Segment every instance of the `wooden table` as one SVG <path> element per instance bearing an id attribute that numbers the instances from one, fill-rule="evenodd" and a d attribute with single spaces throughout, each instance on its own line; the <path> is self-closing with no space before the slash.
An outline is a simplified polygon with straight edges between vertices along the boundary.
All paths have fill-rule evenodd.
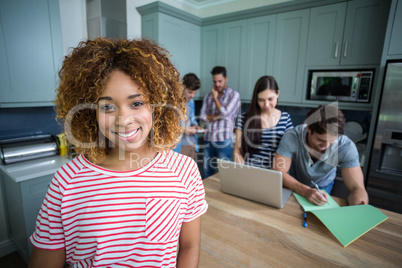
<path id="1" fill-rule="evenodd" d="M 308 212 L 308 228 L 302 227 L 303 215 L 302 210 L 293 194 L 283 208 L 279 209 L 225 194 L 220 191 L 220 182 L 218 174 L 204 180 L 207 201 L 209 205 L 207 213 L 201 217 L 201 249 L 199 267 L 303 267 L 402 267 L 402 215 L 390 211 L 380 210 L 390 218 L 385 221 L 344 248 L 326 227 L 312 214 Z M 345 205 L 345 200 L 334 197 L 338 204 Z"/>

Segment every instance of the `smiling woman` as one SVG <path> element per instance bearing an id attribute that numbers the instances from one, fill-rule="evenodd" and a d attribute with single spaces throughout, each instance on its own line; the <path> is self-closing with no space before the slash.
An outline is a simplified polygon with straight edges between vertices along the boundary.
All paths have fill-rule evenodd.
<path id="1" fill-rule="evenodd" d="M 168 52 L 149 40 L 111 40 L 101 38 L 81 43 L 65 60 L 61 72 L 56 104 L 58 117 L 64 120 L 68 137 L 81 153 L 57 171 L 50 185 L 38 216 L 36 229 L 30 239 L 34 247 L 29 267 L 61 267 L 65 261 L 72 267 L 197 267 L 200 247 L 200 216 L 206 212 L 207 208 L 202 180 L 195 161 L 188 157 L 169 150 L 179 140 L 181 133 L 180 121 L 185 113 L 183 92 L 178 73 L 167 57 Z"/>
<path id="2" fill-rule="evenodd" d="M 113 71 L 110 75 L 104 90 L 99 99 L 97 113 L 99 128 L 104 137 L 111 142 L 111 148 L 105 159 L 100 163 L 104 166 L 112 160 L 117 155 L 125 154 L 125 159 L 130 159 L 133 152 L 139 157 L 152 159 L 155 153 L 151 151 L 148 154 L 149 146 L 147 139 L 152 127 L 152 118 L 151 109 L 146 97 L 142 94 L 142 90 L 134 83 L 128 75 L 120 71 Z M 139 168 L 139 165 L 134 168 Z"/>
<path id="3" fill-rule="evenodd" d="M 83 42 L 74 50 L 71 56 L 67 57 L 60 72 L 60 82 L 56 103 L 57 116 L 64 120 L 66 132 L 70 141 L 76 146 L 78 153 L 85 153 L 93 163 L 99 163 L 113 146 L 99 132 L 99 127 L 96 118 L 96 108 L 101 97 L 111 97 L 104 94 L 112 78 L 111 73 L 117 70 L 126 75 L 130 79 L 129 83 L 134 87 L 133 82 L 139 90 L 140 88 L 143 99 L 152 110 L 153 121 L 150 127 L 154 134 L 151 139 L 148 135 L 148 142 L 154 149 L 161 149 L 173 147 L 179 140 L 181 133 L 181 128 L 179 122 L 180 116 L 185 114 L 184 99 L 180 91 L 180 84 L 179 75 L 167 57 L 167 51 L 147 40 L 132 42 L 122 40 L 114 42 L 104 39 L 96 39 L 92 41 Z"/>

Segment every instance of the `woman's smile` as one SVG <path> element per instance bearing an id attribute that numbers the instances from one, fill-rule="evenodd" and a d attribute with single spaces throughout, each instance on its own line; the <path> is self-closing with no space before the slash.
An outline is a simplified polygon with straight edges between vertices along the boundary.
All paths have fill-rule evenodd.
<path id="1" fill-rule="evenodd" d="M 120 137 L 128 140 L 131 139 L 135 138 L 138 135 L 135 135 L 139 132 L 140 128 L 134 130 L 132 131 L 122 133 L 124 132 L 116 132 L 116 135 Z"/>

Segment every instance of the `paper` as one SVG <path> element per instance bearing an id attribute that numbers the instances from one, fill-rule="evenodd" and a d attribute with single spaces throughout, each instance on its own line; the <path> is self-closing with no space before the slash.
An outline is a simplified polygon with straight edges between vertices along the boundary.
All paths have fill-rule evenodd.
<path id="1" fill-rule="evenodd" d="M 347 206 L 341 207 L 328 195 L 329 204 L 322 206 L 318 206 L 310 203 L 302 196 L 296 193 L 293 193 L 304 211 L 313 213 L 331 232 L 338 240 L 341 244 L 345 247 L 376 226 L 387 219 L 388 217 L 376 208 L 370 205 L 365 205 Z"/>

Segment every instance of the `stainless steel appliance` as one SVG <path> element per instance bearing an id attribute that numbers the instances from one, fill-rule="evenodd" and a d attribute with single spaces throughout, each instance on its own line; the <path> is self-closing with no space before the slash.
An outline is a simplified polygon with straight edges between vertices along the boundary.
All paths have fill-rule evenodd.
<path id="1" fill-rule="evenodd" d="M 36 136 L 24 137 L 20 138 L 10 139 L 0 141 L 0 158 L 3 164 L 7 164 L 49 156 L 55 155 L 59 153 L 59 147 L 56 140 L 54 136 L 50 135 L 38 135 Z"/>
<path id="2" fill-rule="evenodd" d="M 377 121 L 375 138 L 370 159 L 368 177 L 366 182 L 367 190 L 369 194 L 370 203 L 402 214 L 402 104 L 402 59 L 398 61 L 391 61 L 387 62 L 382 91 Z"/>
<path id="3" fill-rule="evenodd" d="M 307 96 L 307 100 L 323 100 L 334 101 L 357 102 L 369 102 L 374 76 L 374 69 L 367 69 L 365 70 L 310 70 L 309 74 Z"/>

